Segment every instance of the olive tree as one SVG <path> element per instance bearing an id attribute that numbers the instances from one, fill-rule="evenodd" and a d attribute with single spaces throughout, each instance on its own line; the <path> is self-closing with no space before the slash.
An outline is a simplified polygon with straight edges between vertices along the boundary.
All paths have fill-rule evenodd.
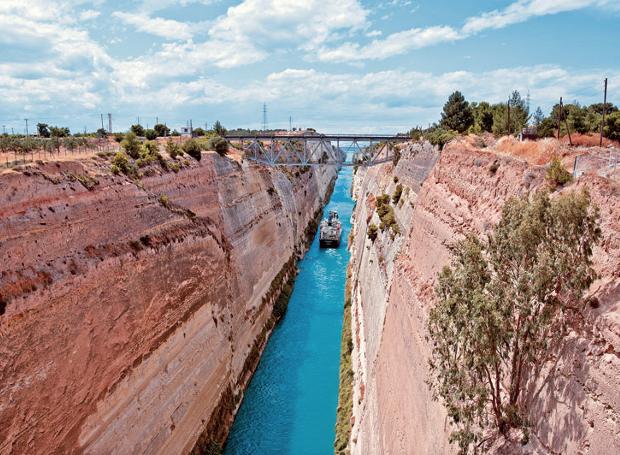
<path id="1" fill-rule="evenodd" d="M 483 431 L 502 432 L 526 424 L 527 406 L 524 390 L 528 382 L 536 380 L 536 372 L 550 360 L 552 344 L 561 342 L 567 331 L 567 321 L 571 314 L 580 311 L 582 295 L 595 278 L 591 257 L 593 247 L 600 237 L 598 209 L 591 205 L 587 191 L 569 193 L 553 199 L 541 191 L 531 198 L 511 199 L 505 204 L 501 219 L 488 239 L 480 239 L 471 234 L 455 246 L 453 267 L 447 267 L 439 274 L 436 288 L 437 302 L 430 312 L 428 328 L 432 346 L 429 384 L 435 398 L 443 401 L 454 429 L 450 440 L 459 444 L 462 453 L 466 453 L 473 447 L 475 453 L 484 442 Z"/>

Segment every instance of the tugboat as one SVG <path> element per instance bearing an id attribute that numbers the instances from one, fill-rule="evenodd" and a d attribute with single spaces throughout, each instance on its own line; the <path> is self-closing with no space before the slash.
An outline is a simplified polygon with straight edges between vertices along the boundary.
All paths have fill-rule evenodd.
<path id="1" fill-rule="evenodd" d="M 321 248 L 336 248 L 339 246 L 342 229 L 337 210 L 330 210 L 329 213 L 328 219 L 323 219 L 320 225 L 320 235 L 319 239 Z"/>

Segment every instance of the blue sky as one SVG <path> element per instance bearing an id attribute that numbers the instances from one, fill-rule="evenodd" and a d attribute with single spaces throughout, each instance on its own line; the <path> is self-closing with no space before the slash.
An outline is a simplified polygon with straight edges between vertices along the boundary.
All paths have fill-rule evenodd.
<path id="1" fill-rule="evenodd" d="M 438 120 L 443 103 L 452 90 L 460 89 L 469 100 L 503 101 L 514 88 L 530 95 L 532 105 L 548 110 L 560 96 L 586 104 L 600 101 L 603 77 L 609 77 L 609 100 L 620 103 L 620 0 L 396 0 L 374 1 L 346 0 L 237 0 L 0 0 L 0 125 L 23 132 L 25 117 L 31 125 L 39 121 L 70 127 L 73 131 L 100 127 L 100 113 L 113 113 L 114 130 L 124 130 L 139 117 L 143 125 L 154 125 L 156 118 L 177 129 L 191 118 L 195 127 L 219 119 L 226 127 L 259 127 L 262 121 L 262 105 L 267 102 L 269 127 L 288 127 L 290 115 L 294 126 L 313 127 L 326 132 L 366 131 L 397 132 Z"/>

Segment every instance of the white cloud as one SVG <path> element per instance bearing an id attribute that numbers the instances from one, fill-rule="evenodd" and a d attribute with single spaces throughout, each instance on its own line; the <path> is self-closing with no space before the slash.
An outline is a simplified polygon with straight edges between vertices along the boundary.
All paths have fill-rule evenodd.
<path id="1" fill-rule="evenodd" d="M 145 14 L 139 13 L 130 13 L 117 11 L 112 14 L 126 24 L 135 27 L 136 30 L 164 38 L 170 40 L 186 40 L 192 38 L 193 34 L 193 26 L 187 23 L 174 20 L 157 17 L 151 17 Z"/>
<path id="2" fill-rule="evenodd" d="M 81 21 L 86 21 L 94 19 L 100 16 L 100 12 L 95 10 L 85 10 L 80 13 L 79 17 Z"/>
<path id="3" fill-rule="evenodd" d="M 448 26 L 435 26 L 437 27 L 420 28 L 416 28 L 394 33 L 381 40 L 374 40 L 365 46 L 361 46 L 356 43 L 346 43 L 336 48 L 324 48 L 320 49 L 317 56 L 319 60 L 328 62 L 384 59 L 396 55 L 400 55 L 412 50 L 442 43 L 455 41 L 463 38 L 456 30 Z"/>
<path id="4" fill-rule="evenodd" d="M 617 9 L 620 6 L 618 0 L 518 0 L 502 10 L 496 10 L 488 12 L 476 17 L 472 17 L 467 19 L 463 28 L 464 34 L 473 34 L 488 29 L 499 29 L 517 23 L 524 22 L 534 17 L 556 14 L 564 12 L 579 10 L 588 7 L 613 8 Z"/>

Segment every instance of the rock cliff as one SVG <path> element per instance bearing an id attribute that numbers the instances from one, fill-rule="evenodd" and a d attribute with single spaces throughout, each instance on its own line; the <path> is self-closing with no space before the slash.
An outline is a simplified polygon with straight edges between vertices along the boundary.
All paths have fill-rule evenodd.
<path id="1" fill-rule="evenodd" d="M 334 168 L 288 171 L 271 169 L 206 152 L 200 162 L 187 160 L 178 173 L 151 168 L 139 181 L 111 174 L 105 158 L 39 163 L 0 174 L 0 416 L 0 453 L 184 453 L 222 445 L 245 388 L 276 319 L 272 308 L 284 285 L 294 275 L 296 259 L 304 253 L 306 241 L 336 176 Z"/>
<path id="2" fill-rule="evenodd" d="M 391 163 L 357 171 L 353 191 L 357 203 L 354 215 L 354 234 L 351 245 L 351 324 L 353 342 L 352 363 L 354 371 L 352 429 L 349 447 L 352 454 L 422 454 L 455 453 L 457 448 L 448 443 L 450 428 L 443 405 L 433 401 L 426 384 L 430 347 L 426 335 L 427 314 L 434 301 L 434 283 L 438 271 L 450 262 L 449 245 L 468 232 L 484 233 L 499 219 L 501 208 L 508 197 L 527 193 L 543 185 L 545 168 L 491 148 L 482 148 L 471 141 L 463 140 L 449 144 L 441 154 L 428 146 L 417 144 L 406 147 L 396 166 Z M 589 290 L 589 296 L 597 296 L 596 305 L 586 307 L 583 327 L 571 333 L 563 349 L 557 353 L 556 361 L 529 390 L 531 434 L 529 444 L 523 445 L 509 438 L 498 440 L 493 449 L 497 453 L 547 453 L 614 454 L 620 452 L 620 215 L 620 184 L 596 175 L 583 175 L 565 190 L 587 186 L 594 201 L 601 209 L 603 240 L 594 255 L 595 266 L 601 277 Z M 374 243 L 367 237 L 369 223 L 379 224 L 376 197 L 382 193 L 394 194 L 397 184 L 403 185 L 403 193 L 393 212 L 401 234 L 380 230 Z M 566 164 L 572 163 L 574 156 L 565 156 Z"/>

